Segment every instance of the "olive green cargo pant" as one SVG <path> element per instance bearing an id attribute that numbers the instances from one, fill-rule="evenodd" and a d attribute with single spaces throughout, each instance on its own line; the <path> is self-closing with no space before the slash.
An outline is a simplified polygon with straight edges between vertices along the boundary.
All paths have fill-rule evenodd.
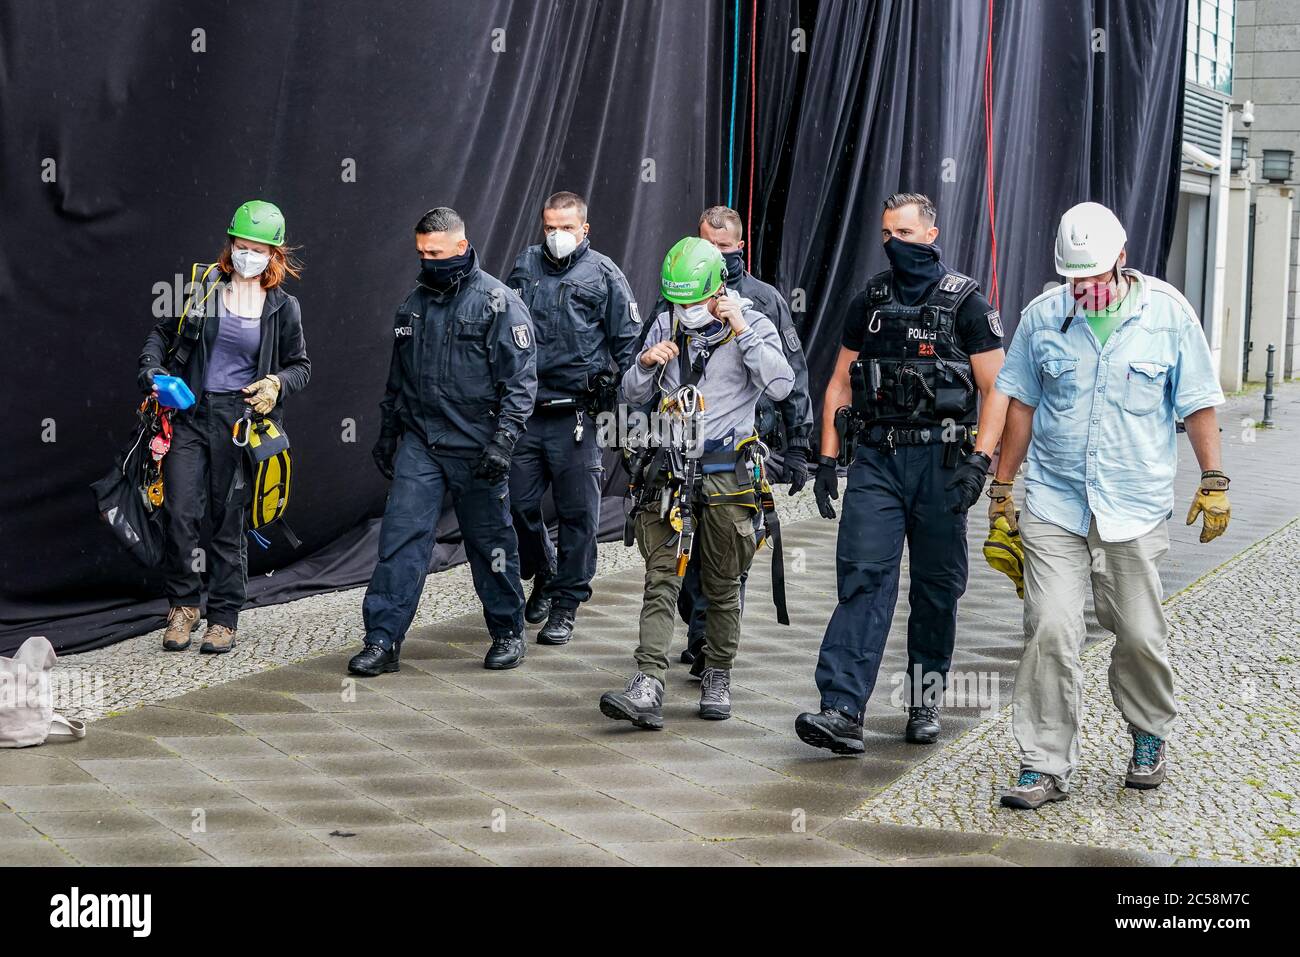
<path id="1" fill-rule="evenodd" d="M 705 634 L 705 666 L 731 669 L 740 641 L 741 577 L 748 570 L 756 549 L 756 509 L 735 502 L 752 500 L 752 486 L 740 483 L 734 471 L 703 475 L 700 481 L 700 494 L 694 509 L 696 529 L 693 551 L 699 555 L 702 591 L 709 603 Z M 635 518 L 636 539 L 646 566 L 644 596 L 639 625 L 639 644 L 634 657 L 639 670 L 661 681 L 665 678 L 677 615 L 677 599 L 683 580 L 677 574 L 677 534 L 655 509 L 641 511 Z"/>

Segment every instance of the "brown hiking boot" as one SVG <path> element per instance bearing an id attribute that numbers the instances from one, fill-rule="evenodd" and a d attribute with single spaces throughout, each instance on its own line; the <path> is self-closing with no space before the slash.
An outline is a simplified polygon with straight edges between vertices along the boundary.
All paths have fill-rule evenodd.
<path id="1" fill-rule="evenodd" d="M 172 607 L 168 616 L 168 623 L 163 639 L 162 646 L 165 651 L 182 651 L 188 649 L 191 643 L 193 631 L 197 628 L 199 621 L 199 607 Z"/>
<path id="2" fill-rule="evenodd" d="M 215 654 L 227 653 L 232 650 L 235 645 L 236 637 L 236 631 L 226 626 L 209 624 L 204 634 L 204 639 L 200 648 L 200 653 Z"/>

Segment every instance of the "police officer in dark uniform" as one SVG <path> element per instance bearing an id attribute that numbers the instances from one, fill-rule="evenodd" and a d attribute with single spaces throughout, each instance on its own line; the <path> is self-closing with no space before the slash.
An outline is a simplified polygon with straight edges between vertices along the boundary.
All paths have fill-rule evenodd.
<path id="1" fill-rule="evenodd" d="M 774 402 L 765 395 L 760 396 L 756 412 L 755 431 L 770 448 L 781 453 L 784 481 L 790 484 L 789 495 L 797 494 L 807 484 L 813 416 L 806 361 L 789 306 L 776 288 L 754 276 L 744 266 L 744 225 L 738 211 L 718 204 L 703 211 L 698 224 L 698 235 L 718 248 L 724 258 L 727 288 L 752 303 L 751 308 L 769 318 L 777 328 L 783 351 L 794 373 L 794 387 L 784 399 Z M 692 665 L 691 676 L 700 678 L 705 664 L 702 657 L 708 602 L 700 585 L 700 560 L 697 554 L 688 566 L 677 601 L 679 614 L 687 626 L 688 647 L 681 653 L 680 661 Z M 653 312 L 656 316 L 669 308 L 661 298 Z M 746 575 L 742 577 L 742 603 Z"/>
<path id="2" fill-rule="evenodd" d="M 939 256 L 934 204 L 922 194 L 900 192 L 885 201 L 882 232 L 891 269 L 872 277 L 851 305 L 835 370 L 825 392 L 821 449 L 814 489 L 822 516 L 835 518 L 831 499 L 837 498 L 837 455 L 852 456 L 837 547 L 838 603 L 824 635 L 816 675 L 822 710 L 798 717 L 795 731 L 804 742 L 842 754 L 863 753 L 863 714 L 875 683 L 897 598 L 903 542 L 907 541 L 910 558 L 906 740 L 930 744 L 939 736 L 939 711 L 954 645 L 957 603 L 967 583 L 966 511 L 978 500 L 1005 420 L 1007 400 L 992 388 L 1003 360 L 1001 319 L 970 278 L 947 269 Z M 835 423 L 850 423 L 842 439 Z"/>
<path id="3" fill-rule="evenodd" d="M 571 639 L 577 606 L 589 598 L 596 565 L 602 470 L 596 416 L 614 407 L 618 380 L 634 359 L 640 328 L 637 306 L 627 280 L 613 261 L 590 247 L 586 203 L 580 195 L 562 191 L 549 196 L 542 211 L 544 243 L 527 247 L 518 257 L 507 281 L 530 309 L 537 340 L 537 401 L 526 432 L 515 449 L 509 485 L 514 526 L 519 539 L 521 575 L 535 582 L 525 610 L 525 620 L 535 624 L 546 620 L 536 639 L 542 644 L 563 645 Z M 549 485 L 558 522 L 558 556 L 542 516 L 542 498 Z"/>
<path id="4" fill-rule="evenodd" d="M 436 528 L 446 497 L 450 494 L 492 644 L 483 664 L 490 669 L 514 668 L 524 659 L 523 606 L 517 540 L 510 522 L 507 481 L 512 452 L 532 410 L 536 389 L 534 334 L 528 311 L 510 288 L 481 270 L 459 214 L 443 206 L 426 212 L 415 228 L 421 268 L 416 287 L 398 309 L 394 322 L 394 345 L 386 391 L 381 404 L 381 434 L 373 454 L 380 471 L 393 481 L 380 530 L 379 560 L 364 598 L 365 646 L 349 663 L 349 671 L 363 676 L 397 671 L 400 647 L 417 608 L 435 544 Z"/>

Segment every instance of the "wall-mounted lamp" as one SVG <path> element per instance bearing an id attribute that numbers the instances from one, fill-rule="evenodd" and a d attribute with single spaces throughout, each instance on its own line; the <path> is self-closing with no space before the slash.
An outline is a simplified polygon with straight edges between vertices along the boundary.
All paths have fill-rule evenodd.
<path id="1" fill-rule="evenodd" d="M 1265 149 L 1262 154 L 1261 175 L 1267 181 L 1277 183 L 1284 183 L 1291 179 L 1292 173 L 1294 154 L 1292 150 L 1280 149 Z"/>
<path id="2" fill-rule="evenodd" d="M 1231 143 L 1230 167 L 1231 173 L 1240 173 L 1245 169 L 1248 155 L 1248 137 L 1233 137 Z"/>

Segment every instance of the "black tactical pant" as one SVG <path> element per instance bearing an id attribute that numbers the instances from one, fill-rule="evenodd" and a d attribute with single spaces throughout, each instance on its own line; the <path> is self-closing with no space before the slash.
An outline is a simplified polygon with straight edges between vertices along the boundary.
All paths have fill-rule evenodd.
<path id="1" fill-rule="evenodd" d="M 518 537 L 521 575 L 525 580 L 539 574 L 548 579 L 545 592 L 555 607 L 574 608 L 591 597 L 591 581 L 596 569 L 602 467 L 595 420 L 584 412 L 582 437 L 575 441 L 576 412 L 538 410 L 531 418 L 514 451 L 509 485 L 512 517 Z M 558 555 L 542 515 L 542 498 L 549 486 L 558 523 Z"/>
<path id="2" fill-rule="evenodd" d="M 238 615 L 246 600 L 247 550 L 245 515 L 250 492 L 247 484 L 235 491 L 235 478 L 246 474 L 246 451 L 232 442 L 232 427 L 247 409 L 242 393 L 204 393 L 190 412 L 174 414 L 172 445 L 163 460 L 165 549 L 164 554 L 165 591 L 171 607 L 200 607 L 203 575 L 207 571 L 207 617 L 209 625 L 223 625 L 236 630 Z M 210 518 L 211 533 L 209 547 L 203 550 L 200 540 L 204 518 Z"/>
<path id="3" fill-rule="evenodd" d="M 408 432 L 403 438 L 394 460 L 394 475 L 381 526 L 378 561 L 362 604 L 367 643 L 390 649 L 401 644 L 417 610 L 436 543 L 437 525 L 447 498 L 452 500 L 475 590 L 481 602 L 487 630 L 492 637 L 522 634 L 524 598 L 520 583 L 517 541 L 510 521 L 506 480 L 493 483 L 473 475 L 477 459 L 436 452 L 417 436 Z"/>
<path id="4" fill-rule="evenodd" d="M 957 604 L 967 585 L 966 513 L 954 514 L 948 504 L 945 487 L 954 470 L 944 467 L 944 443 L 904 445 L 893 451 L 859 445 L 847 477 L 837 543 L 838 603 L 824 635 L 815 676 L 823 707 L 861 715 L 874 688 L 896 605 L 904 541 L 908 544 L 910 581 L 907 635 L 908 665 L 905 700 L 914 707 L 940 703 L 924 697 L 932 691 L 941 699 L 955 643 Z"/>

